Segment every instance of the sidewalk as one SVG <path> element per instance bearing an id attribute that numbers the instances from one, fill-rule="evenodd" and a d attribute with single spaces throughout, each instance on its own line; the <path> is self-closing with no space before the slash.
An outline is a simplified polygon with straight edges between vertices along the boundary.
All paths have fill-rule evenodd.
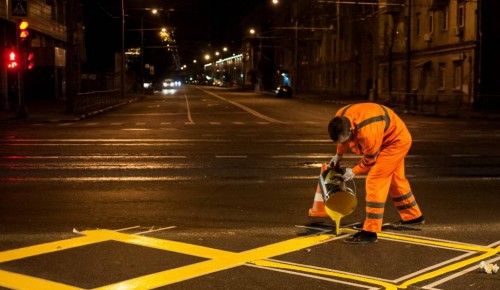
<path id="1" fill-rule="evenodd" d="M 453 111 L 445 112 L 446 108 L 442 108 L 442 112 L 435 113 L 433 112 L 426 112 L 412 111 L 399 107 L 392 107 L 388 105 L 386 106 L 390 107 L 399 114 L 417 115 L 437 117 L 463 119 L 475 119 L 496 120 L 500 120 L 500 108 L 488 110 L 482 109 L 475 110 L 471 108 L 463 108 L 458 111 Z M 369 100 L 360 98 L 353 98 L 338 100 L 334 100 L 331 95 L 308 93 L 297 93 L 294 98 L 307 100 L 313 102 L 321 102 L 334 104 L 345 105 L 356 103 L 369 102 Z"/>
<path id="2" fill-rule="evenodd" d="M 142 98 L 142 96 L 134 94 L 125 95 L 124 100 L 117 104 L 94 111 L 81 114 L 67 112 L 65 100 L 43 100 L 27 101 L 26 105 L 28 113 L 28 118 L 21 119 L 16 117 L 16 109 L 6 110 L 0 110 L 0 122 L 15 123 L 27 123 L 25 124 L 36 123 L 63 122 L 74 122 L 85 119 L 89 117 L 112 109 L 138 100 Z"/>

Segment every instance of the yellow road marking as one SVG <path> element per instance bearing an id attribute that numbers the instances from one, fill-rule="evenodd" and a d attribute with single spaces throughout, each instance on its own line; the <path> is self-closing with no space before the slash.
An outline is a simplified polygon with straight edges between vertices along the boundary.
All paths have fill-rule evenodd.
<path id="1" fill-rule="evenodd" d="M 0 252 L 0 263 L 16 260 L 29 257 L 83 246 L 108 241 L 116 241 L 194 256 L 209 259 L 204 261 L 123 281 L 94 289 L 102 290 L 135 289 L 150 289 L 159 287 L 235 267 L 248 263 L 263 267 L 282 269 L 341 278 L 379 286 L 388 289 L 405 289 L 411 285 L 440 276 L 493 256 L 500 252 L 500 246 L 493 248 L 476 245 L 434 240 L 386 233 L 379 233 L 380 237 L 391 240 L 409 242 L 424 245 L 432 245 L 454 250 L 462 250 L 482 253 L 477 256 L 451 264 L 427 273 L 417 276 L 398 284 L 372 278 L 325 269 L 318 269 L 310 267 L 290 264 L 283 262 L 266 260 L 272 257 L 278 256 L 334 240 L 336 236 L 331 234 L 319 234 L 295 238 L 238 253 L 185 243 L 142 236 L 126 234 L 109 230 L 90 230 L 82 232 L 85 236 Z M 25 275 L 0 270 L 0 286 L 23 290 L 40 289 L 67 290 L 80 290 L 80 288 Z M 341 233 L 352 233 L 357 231 L 343 228 Z"/>
<path id="2" fill-rule="evenodd" d="M 181 267 L 160 272 L 97 288 L 95 290 L 139 289 L 151 289 L 171 284 L 242 265 L 250 261 L 263 259 L 295 251 L 324 242 L 335 237 L 334 235 L 326 234 L 301 237 L 238 253 L 220 251 L 195 245 L 195 252 L 188 252 L 187 254 L 206 257 L 215 253 L 213 259 Z M 127 236 L 123 234 L 116 235 L 113 233 L 113 237 L 122 241 L 137 244 L 141 244 L 146 240 L 151 240 L 146 237 L 137 240 L 126 238 L 122 240 L 119 235 Z M 181 248 L 169 248 L 170 251 L 182 252 L 188 250 L 182 247 L 192 247 L 193 245 L 177 243 Z M 154 247 L 155 241 L 152 240 L 147 242 Z"/>
<path id="3" fill-rule="evenodd" d="M 81 237 L 63 240 L 32 246 L 0 252 L 0 263 L 6 262 L 33 256 L 40 255 L 63 250 L 73 248 L 79 247 L 96 243 L 102 242 L 106 240 L 105 238 L 101 238 L 97 236 L 85 236 Z"/>
<path id="4" fill-rule="evenodd" d="M 353 274 L 349 274 L 337 272 L 332 270 L 327 270 L 317 269 L 301 266 L 282 263 L 274 261 L 264 260 L 249 262 L 258 266 L 289 270 L 297 271 L 327 276 L 341 278 L 363 282 L 376 285 L 383 287 L 388 290 L 397 289 L 397 286 L 391 283 L 375 279 L 364 277 L 358 276 Z"/>
<path id="5" fill-rule="evenodd" d="M 47 289 L 54 290 L 82 290 L 84 289 L 63 284 L 42 279 L 19 274 L 0 270 L 0 286 L 14 289 L 33 290 Z"/>
<path id="6" fill-rule="evenodd" d="M 91 230 L 89 231 L 83 231 L 82 234 L 88 235 L 100 240 L 111 240 L 123 242 L 125 243 L 168 251 L 194 256 L 211 259 L 217 258 L 221 256 L 234 254 L 233 252 L 225 251 L 186 243 L 143 236 L 133 235 L 118 232 L 109 230 Z"/>
<path id="7" fill-rule="evenodd" d="M 407 241 L 419 244 L 427 245 L 431 245 L 438 246 L 451 249 L 455 249 L 468 251 L 481 252 L 486 252 L 492 249 L 484 246 L 459 243 L 455 243 L 446 241 L 437 241 L 423 238 L 409 237 L 395 234 L 381 233 L 377 233 L 378 236 L 393 240 Z M 341 229 L 341 233 L 356 233 L 356 230 L 348 229 Z"/>
<path id="8" fill-rule="evenodd" d="M 456 270 L 467 266 L 471 264 L 476 263 L 480 261 L 488 258 L 499 253 L 500 251 L 500 246 L 486 252 L 481 255 L 464 260 L 447 266 L 419 276 L 413 278 L 401 284 L 398 288 L 405 289 L 409 286 L 413 284 L 433 278 Z"/>

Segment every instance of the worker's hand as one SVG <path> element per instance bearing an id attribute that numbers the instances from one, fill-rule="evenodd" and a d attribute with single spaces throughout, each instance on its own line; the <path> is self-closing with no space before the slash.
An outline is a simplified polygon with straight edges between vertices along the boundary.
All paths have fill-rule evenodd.
<path id="1" fill-rule="evenodd" d="M 335 154 L 330 161 L 329 165 L 332 169 L 333 168 L 338 165 L 338 163 L 341 159 L 342 161 L 342 155 Z"/>
<path id="2" fill-rule="evenodd" d="M 344 181 L 345 182 L 349 181 L 353 179 L 355 175 L 352 170 L 352 168 L 345 168 L 345 172 L 342 176 L 342 178 Z"/>

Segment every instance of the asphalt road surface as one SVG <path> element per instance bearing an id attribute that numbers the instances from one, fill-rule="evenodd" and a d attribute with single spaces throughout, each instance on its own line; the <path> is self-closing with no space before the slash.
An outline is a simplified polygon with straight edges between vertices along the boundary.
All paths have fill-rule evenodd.
<path id="1" fill-rule="evenodd" d="M 341 241 L 354 232 L 352 225 L 364 219 L 364 176 L 356 176 L 354 184 L 359 204 L 354 213 L 342 219 L 338 236 L 329 217 L 312 218 L 307 215 L 313 206 L 321 165 L 329 160 L 336 150 L 326 131 L 327 123 L 341 104 L 279 98 L 273 96 L 220 88 L 185 86 L 174 92 L 160 93 L 79 122 L 41 123 L 0 123 L 0 289 L 343 289 L 500 289 L 500 274 L 487 274 L 479 268 L 480 263 L 499 264 L 500 238 L 499 199 L 500 181 L 500 128 L 496 121 L 479 119 L 456 119 L 400 114 L 412 133 L 414 142 L 406 161 L 406 174 L 428 223 L 417 229 L 393 228 L 389 223 L 400 220 L 392 204 L 387 202 L 384 222 L 388 223 L 374 245 L 350 245 Z M 348 155 L 341 165 L 353 166 L 360 157 Z"/>

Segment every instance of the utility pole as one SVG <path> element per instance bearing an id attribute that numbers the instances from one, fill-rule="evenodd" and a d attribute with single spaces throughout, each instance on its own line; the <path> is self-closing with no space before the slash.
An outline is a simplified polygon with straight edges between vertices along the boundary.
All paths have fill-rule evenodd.
<path id="1" fill-rule="evenodd" d="M 73 112 L 74 110 L 75 85 L 74 78 L 74 20 L 74 0 L 67 0 L 66 5 L 66 30 L 67 34 L 66 57 L 66 112 Z"/>
<path id="2" fill-rule="evenodd" d="M 121 52 L 121 73 L 120 77 L 121 89 L 121 99 L 124 99 L 125 87 L 125 35 L 125 11 L 124 0 L 121 0 Z"/>
<path id="3" fill-rule="evenodd" d="M 295 31 L 294 48 L 295 46 L 294 52 L 294 56 L 295 68 L 294 66 L 295 72 L 295 79 L 292 83 L 293 91 L 295 91 L 296 92 L 298 88 L 299 75 L 299 68 L 298 49 L 298 15 L 296 15 L 295 24 Z"/>
<path id="4" fill-rule="evenodd" d="M 336 21 L 337 41 L 337 48 L 336 46 L 337 52 L 337 99 L 341 101 L 341 96 L 342 92 L 341 85 L 342 80 L 341 75 L 342 74 L 341 69 L 342 69 L 341 64 L 341 43 L 340 34 L 341 36 L 340 28 L 341 30 L 340 24 L 341 26 L 340 17 L 340 2 L 336 2 L 336 11 L 337 17 Z"/>
<path id="5" fill-rule="evenodd" d="M 412 33 L 411 25 L 412 5 L 412 1 L 408 0 L 407 10 L 407 14 L 406 35 L 406 82 L 405 86 L 406 96 L 406 103 L 408 107 L 408 109 L 411 109 L 411 105 L 412 97 L 410 97 L 411 85 L 411 41 L 412 37 L 411 33 Z"/>

